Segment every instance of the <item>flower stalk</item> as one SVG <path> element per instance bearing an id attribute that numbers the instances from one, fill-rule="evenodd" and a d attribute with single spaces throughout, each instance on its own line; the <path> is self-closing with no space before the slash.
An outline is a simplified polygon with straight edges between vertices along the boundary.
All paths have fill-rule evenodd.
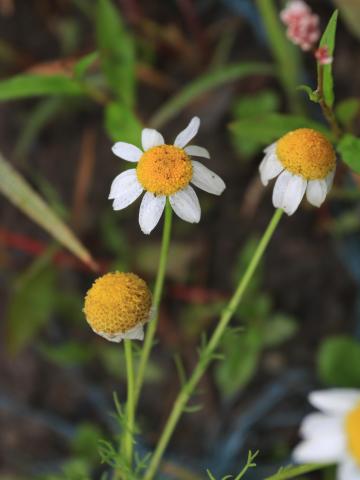
<path id="1" fill-rule="evenodd" d="M 159 263 L 153 296 L 153 317 L 149 323 L 146 333 L 143 347 L 141 353 L 136 377 L 136 381 L 134 399 L 135 411 L 137 405 L 144 379 L 145 371 L 153 344 L 159 317 L 159 309 L 161 301 L 168 257 L 171 233 L 172 217 L 172 209 L 168 199 L 167 199 L 165 207 L 165 215 Z"/>
<path id="2" fill-rule="evenodd" d="M 125 439 L 124 443 L 125 447 L 125 453 L 127 460 L 130 466 L 132 464 L 133 442 L 134 429 L 135 423 L 135 408 L 134 395 L 135 391 L 134 372 L 133 361 L 132 344 L 132 340 L 125 340 L 124 343 L 125 355 L 126 363 L 127 385 L 127 407 L 126 405 L 127 426 L 125 430 Z"/>
<path id="3" fill-rule="evenodd" d="M 226 308 L 224 309 L 219 322 L 208 343 L 202 351 L 200 355 L 199 361 L 191 376 L 181 389 L 171 411 L 150 463 L 144 476 L 144 480 L 152 480 L 158 469 L 164 453 L 179 420 L 187 405 L 190 398 L 208 366 L 213 359 L 222 337 L 229 323 L 238 307 L 258 265 L 270 241 L 283 214 L 283 210 L 277 209 L 275 212 L 258 244 L 253 256 L 247 268 Z"/>
<path id="4" fill-rule="evenodd" d="M 336 140 L 340 140 L 343 133 L 341 128 L 338 123 L 334 112 L 331 106 L 328 105 L 325 99 L 324 94 L 323 86 L 324 80 L 324 65 L 319 63 L 317 71 L 317 89 L 316 91 L 318 99 L 319 104 L 322 110 L 324 116 L 329 125 L 334 136 Z"/>

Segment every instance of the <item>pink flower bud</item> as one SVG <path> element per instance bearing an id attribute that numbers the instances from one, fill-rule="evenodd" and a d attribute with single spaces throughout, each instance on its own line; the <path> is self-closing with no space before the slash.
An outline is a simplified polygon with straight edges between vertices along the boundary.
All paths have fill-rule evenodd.
<path id="1" fill-rule="evenodd" d="M 328 48 L 327 46 L 322 46 L 324 47 L 319 47 L 315 52 L 315 57 L 320 64 L 323 65 L 331 64 L 333 61 L 333 57 L 329 55 Z"/>
<path id="2" fill-rule="evenodd" d="M 287 27 L 287 37 L 295 44 L 305 51 L 311 50 L 320 38 L 319 19 L 318 15 L 313 14 L 309 6 L 303 0 L 291 0 L 280 14 L 281 19 Z"/>

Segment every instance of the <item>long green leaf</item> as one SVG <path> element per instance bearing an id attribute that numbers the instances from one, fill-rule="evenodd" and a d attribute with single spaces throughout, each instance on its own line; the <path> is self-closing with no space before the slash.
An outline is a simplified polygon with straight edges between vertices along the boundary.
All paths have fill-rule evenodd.
<path id="1" fill-rule="evenodd" d="M 241 63 L 229 65 L 216 71 L 204 74 L 189 84 L 162 106 L 154 115 L 150 120 L 149 124 L 156 128 L 159 128 L 176 115 L 196 98 L 224 84 L 252 75 L 274 75 L 274 70 L 272 66 L 267 64 L 259 63 Z"/>
<path id="2" fill-rule="evenodd" d="M 42 75 L 24 74 L 22 75 L 18 75 L 8 79 L 0 81 L 0 100 L 11 100 L 23 98 L 50 95 L 83 95 L 84 91 L 80 84 L 76 81 L 66 76 L 54 75 L 56 76 Z"/>
<path id="3" fill-rule="evenodd" d="M 327 47 L 328 52 L 329 56 L 333 56 L 335 47 L 336 28 L 337 26 L 338 12 L 336 9 L 331 17 L 322 37 L 320 41 L 320 47 Z M 323 86 L 322 86 L 325 103 L 331 107 L 332 107 L 334 103 L 334 84 L 332 70 L 332 63 L 328 64 L 329 65 L 318 66 L 318 68 L 323 68 Z"/>
<path id="4" fill-rule="evenodd" d="M 90 254 L 71 231 L 53 211 L 49 207 L 44 201 L 31 187 L 21 175 L 0 155 L 0 191 L 5 197 L 45 230 L 64 246 L 68 248 L 72 253 L 88 264 L 94 264 Z"/>
<path id="5" fill-rule="evenodd" d="M 282 469 L 276 474 L 266 478 L 265 480 L 286 480 L 294 478 L 304 474 L 312 472 L 321 469 L 325 468 L 329 465 L 319 464 L 306 464 L 308 465 L 294 466 L 296 467 L 289 466 Z"/>
<path id="6" fill-rule="evenodd" d="M 98 0 L 96 23 L 96 34 L 102 68 L 110 86 L 117 97 L 130 107 L 134 106 L 135 96 L 135 54 L 134 41 L 127 31 L 124 26 L 118 10 L 113 5 L 110 0 Z"/>

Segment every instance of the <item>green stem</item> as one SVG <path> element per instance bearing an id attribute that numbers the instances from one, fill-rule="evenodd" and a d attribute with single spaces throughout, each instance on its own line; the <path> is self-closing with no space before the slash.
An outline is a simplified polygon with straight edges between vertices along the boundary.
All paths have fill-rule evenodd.
<path id="1" fill-rule="evenodd" d="M 167 199 L 165 210 L 165 216 L 162 239 L 159 264 L 153 295 L 153 304 L 154 316 L 149 323 L 147 329 L 143 348 L 140 357 L 135 388 L 135 410 L 139 398 L 144 379 L 145 370 L 151 351 L 158 322 L 159 314 L 159 309 L 162 295 L 167 262 L 169 249 L 171 229 L 172 219 L 172 207 Z"/>
<path id="2" fill-rule="evenodd" d="M 286 93 L 291 110 L 295 113 L 299 114 L 304 113 L 297 91 L 297 82 L 299 77 L 300 61 L 299 53 L 294 46 L 290 44 L 284 33 L 284 29 L 280 21 L 278 9 L 275 7 L 274 0 L 256 0 L 257 7 L 263 20 L 269 43 L 272 53 L 277 63 L 280 80 Z"/>
<path id="3" fill-rule="evenodd" d="M 317 91 L 320 106 L 322 110 L 324 116 L 329 125 L 334 136 L 337 141 L 341 138 L 343 132 L 337 121 L 335 114 L 331 106 L 328 105 L 325 99 L 324 94 L 323 88 L 324 78 L 324 66 L 319 64 L 317 71 L 317 84 L 318 82 Z"/>
<path id="4" fill-rule="evenodd" d="M 233 315 L 237 308 L 252 277 L 281 218 L 283 211 L 277 208 L 258 245 L 256 250 L 247 268 L 226 308 L 221 315 L 220 320 L 208 343 L 201 353 L 199 361 L 191 376 L 183 386 L 177 397 L 156 448 L 143 480 L 152 480 L 157 471 L 165 450 L 173 433 L 178 421 L 203 374 L 211 361 L 222 337 Z"/>
<path id="5" fill-rule="evenodd" d="M 126 365 L 127 385 L 127 393 L 126 416 L 126 425 L 124 430 L 123 443 L 125 457 L 131 471 L 132 466 L 133 448 L 134 442 L 135 412 L 135 392 L 134 369 L 133 363 L 132 340 L 124 340 L 124 345 Z"/>

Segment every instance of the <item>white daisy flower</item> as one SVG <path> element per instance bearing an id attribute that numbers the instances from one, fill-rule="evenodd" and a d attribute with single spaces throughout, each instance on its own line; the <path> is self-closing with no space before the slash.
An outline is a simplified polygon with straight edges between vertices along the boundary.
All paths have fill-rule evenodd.
<path id="1" fill-rule="evenodd" d="M 199 117 L 194 117 L 183 131 L 178 134 L 173 145 L 166 144 L 162 135 L 154 129 L 145 128 L 142 132 L 142 143 L 143 151 L 133 145 L 118 141 L 112 148 L 113 153 L 123 159 L 137 164 L 136 168 L 127 170 L 116 177 L 112 183 L 109 198 L 113 200 L 113 210 L 122 210 L 132 203 L 145 191 L 140 207 L 139 216 L 139 222 L 141 229 L 145 234 L 149 234 L 159 222 L 168 198 L 174 212 L 182 219 L 191 223 L 200 222 L 201 210 L 198 198 L 190 183 L 207 192 L 218 196 L 225 190 L 225 184 L 219 176 L 197 161 L 191 159 L 192 156 L 197 157 L 210 158 L 209 152 L 205 148 L 194 145 L 188 145 L 198 132 L 200 121 Z"/>
<path id="2" fill-rule="evenodd" d="M 333 389 L 329 390 L 312 392 L 309 396 L 309 402 L 321 412 L 313 413 L 305 417 L 299 431 L 304 440 L 295 448 L 293 454 L 294 460 L 299 463 L 338 463 L 337 480 L 360 480 L 360 390 L 350 389 Z"/>
<path id="3" fill-rule="evenodd" d="M 335 173 L 336 163 L 336 155 L 332 145 L 324 135 L 312 129 L 302 128 L 288 133 L 264 150 L 265 156 L 259 167 L 261 181 L 266 186 L 271 179 L 277 177 L 273 192 L 273 207 L 283 209 L 288 215 L 292 215 L 297 209 L 306 193 L 307 201 L 316 207 L 320 207 L 324 201 L 332 185 Z"/>

